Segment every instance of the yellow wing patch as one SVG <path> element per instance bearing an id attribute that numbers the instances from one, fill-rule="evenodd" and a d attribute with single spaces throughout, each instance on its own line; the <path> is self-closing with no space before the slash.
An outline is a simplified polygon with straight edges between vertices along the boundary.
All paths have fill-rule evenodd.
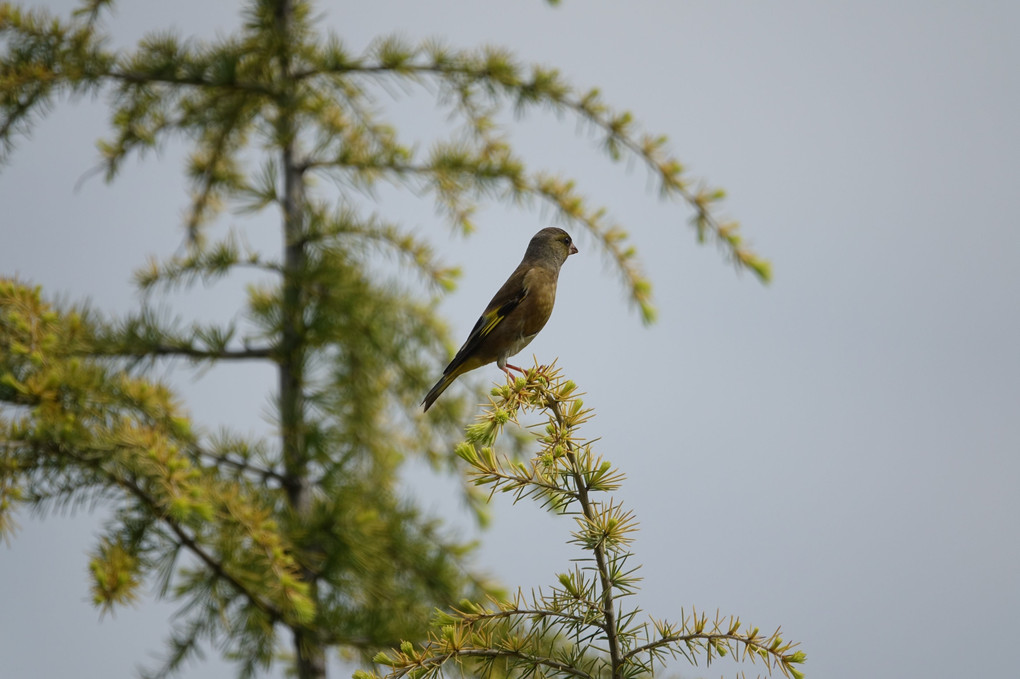
<path id="1" fill-rule="evenodd" d="M 494 310 L 490 314 L 485 323 L 481 328 L 479 332 L 481 336 L 485 336 L 492 332 L 493 329 L 502 321 L 505 316 L 499 313 L 499 310 Z"/>

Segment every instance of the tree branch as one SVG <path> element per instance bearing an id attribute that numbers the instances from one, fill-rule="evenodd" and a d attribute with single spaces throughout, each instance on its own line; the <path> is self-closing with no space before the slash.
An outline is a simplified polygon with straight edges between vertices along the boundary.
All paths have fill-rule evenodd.
<path id="1" fill-rule="evenodd" d="M 548 667 L 563 673 L 584 679 L 592 679 L 588 673 L 565 663 L 547 657 L 537 656 L 517 651 L 505 649 L 470 648 L 457 648 L 441 655 L 425 658 L 420 662 L 397 668 L 388 677 L 402 677 L 418 668 L 425 669 L 431 669 L 442 665 L 452 658 L 514 658 L 525 661 L 536 666 Z"/>
<path id="2" fill-rule="evenodd" d="M 242 350 L 203 350 L 188 346 L 155 344 L 137 349 L 130 347 L 119 348 L 115 353 L 97 355 L 141 358 L 148 357 L 178 357 L 209 360 L 259 360 L 272 359 L 274 355 L 274 350 L 267 348 L 246 348 Z"/>
<path id="3" fill-rule="evenodd" d="M 152 511 L 152 515 L 170 529 L 180 542 L 184 546 L 210 569 L 214 575 L 226 581 L 254 605 L 275 620 L 285 619 L 283 613 L 272 604 L 260 598 L 227 570 L 222 563 L 211 554 L 176 520 L 163 508 L 159 502 L 134 481 L 126 476 L 103 472 L 104 476 L 139 500 Z M 56 443 L 52 449 L 59 455 L 66 455 L 88 466 L 95 466 L 95 460 L 77 453 Z"/>
<path id="4" fill-rule="evenodd" d="M 223 89 L 267 96 L 274 96 L 278 93 L 273 89 L 259 82 L 237 81 L 212 82 L 198 77 L 184 78 L 134 71 L 123 71 L 112 70 L 103 75 L 109 79 L 132 84 L 145 85 L 157 83 L 175 86 L 187 86 L 203 88 Z"/>
<path id="5" fill-rule="evenodd" d="M 621 652 L 613 592 L 613 584 L 609 574 L 607 557 L 604 542 L 600 541 L 593 549 L 600 581 L 602 606 L 604 622 L 598 625 L 606 635 L 612 670 L 613 679 L 622 679 L 623 662 L 624 658 Z M 581 505 L 583 514 L 589 522 L 595 523 L 596 516 L 589 498 L 588 488 L 576 458 L 574 442 L 568 437 L 563 437 L 566 443 L 567 455 L 570 465 L 570 469 L 577 491 L 576 495 Z M 566 424 L 557 400 L 550 395 L 547 402 L 555 417 L 560 431 L 567 428 Z"/>
<path id="6" fill-rule="evenodd" d="M 243 472 L 249 472 L 258 477 L 264 482 L 270 479 L 278 482 L 282 485 L 286 483 L 287 478 L 283 475 L 271 469 L 257 466 L 241 460 L 236 460 L 226 455 L 222 455 L 199 449 L 198 454 L 217 463 L 229 466 Z"/>

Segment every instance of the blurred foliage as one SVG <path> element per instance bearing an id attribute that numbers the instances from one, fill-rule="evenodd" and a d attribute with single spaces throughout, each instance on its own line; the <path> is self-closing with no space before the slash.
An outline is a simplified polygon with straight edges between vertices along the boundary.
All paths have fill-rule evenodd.
<path id="1" fill-rule="evenodd" d="M 0 283 L 0 531 L 7 538 L 14 529 L 12 510 L 24 503 L 44 511 L 102 504 L 114 510 L 90 559 L 93 601 L 105 611 L 137 599 L 143 580 L 152 578 L 158 594 L 182 601 L 182 613 L 173 632 L 166 670 L 177 666 L 204 642 L 217 643 L 248 672 L 271 663 L 277 651 L 277 625 L 314 630 L 325 644 L 368 649 L 418 636 L 433 606 L 495 589 L 481 580 L 466 577 L 461 563 L 466 547 L 444 537 L 437 524 L 397 497 L 393 472 L 380 462 L 393 453 L 382 449 L 354 454 L 343 430 L 331 431 L 323 423 L 316 447 L 335 452 L 332 458 L 321 452 L 311 481 L 320 491 L 299 521 L 286 501 L 286 479 L 268 441 L 250 441 L 230 435 L 198 437 L 171 389 L 149 378 L 133 376 L 110 360 L 93 356 L 109 330 L 87 309 L 59 310 L 41 299 L 39 291 L 6 279 Z M 313 569 L 319 595 L 313 602 L 305 569 Z"/>
<path id="2" fill-rule="evenodd" d="M 181 603 L 160 675 L 171 673 L 206 646 L 221 649 L 245 677 L 282 660 L 300 677 L 324 677 L 326 649 L 337 648 L 367 657 L 404 639 L 423 639 L 429 609 L 497 592 L 465 559 L 470 548 L 400 495 L 398 472 L 408 456 L 420 456 L 439 470 L 460 474 L 464 463 L 452 452 L 473 395 L 445 398 L 424 419 L 417 410 L 420 398 L 453 347 L 435 303 L 453 287 L 459 270 L 442 261 L 428 238 L 378 215 L 382 187 L 398 187 L 432 202 L 457 234 L 474 231 L 477 208 L 488 201 L 544 213 L 596 243 L 644 322 L 655 318 L 650 289 L 625 229 L 581 193 L 573 180 L 528 168 L 509 141 L 513 120 L 539 113 L 565 115 L 581 122 L 612 162 L 636 161 L 647 169 L 663 198 L 687 207 L 698 240 L 712 239 L 735 265 L 768 280 L 769 265 L 742 242 L 737 224 L 716 216 L 723 193 L 689 177 L 662 137 L 642 131 L 630 113 L 611 109 L 596 90 L 577 90 L 554 69 L 524 64 L 503 48 L 456 49 L 440 43 L 381 38 L 360 54 L 313 23 L 314 3 L 295 0 L 248 0 L 236 31 L 204 42 L 164 30 L 147 34 L 133 49 L 113 50 L 106 23 L 111 0 L 84 0 L 70 17 L 0 2 L 0 163 L 11 162 L 16 144 L 58 103 L 100 96 L 108 102 L 111 131 L 99 144 L 102 171 L 112 182 L 131 160 L 176 143 L 186 146 L 190 192 L 183 249 L 140 266 L 135 281 L 144 295 L 139 311 L 109 319 L 85 306 L 54 305 L 20 281 L 4 280 L 0 301 L 0 535 L 10 536 L 16 507 L 108 506 L 113 513 L 91 556 L 92 599 L 103 611 L 134 601 L 148 579 L 158 595 Z M 275 438 L 197 432 L 170 389 L 153 378 L 153 368 L 173 359 L 202 368 L 233 360 L 269 363 L 279 378 L 274 400 Z M 172 316 L 155 302 L 165 292 L 203 294 L 205 287 L 243 273 L 249 281 L 246 304 L 228 318 L 203 324 Z M 404 136 L 377 102 L 379 93 L 421 95 L 452 123 L 427 143 Z M 277 253 L 251 249 L 241 227 L 214 228 L 222 211 L 277 218 L 283 247 Z M 484 494 L 466 481 L 463 496 L 479 522 L 486 521 Z"/>

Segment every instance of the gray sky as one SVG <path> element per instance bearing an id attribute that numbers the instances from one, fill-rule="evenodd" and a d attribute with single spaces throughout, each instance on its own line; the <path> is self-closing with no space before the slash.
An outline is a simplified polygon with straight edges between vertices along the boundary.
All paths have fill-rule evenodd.
<path id="1" fill-rule="evenodd" d="M 599 413 L 585 431 L 629 478 L 619 495 L 642 522 L 634 553 L 645 580 L 635 603 L 655 617 L 678 618 L 681 609 L 718 610 L 803 643 L 809 678 L 1015 676 L 1015 612 L 1020 606 L 1020 313 L 1020 233 L 1015 206 L 1020 110 L 1017 2 L 566 2 L 555 11 L 538 2 L 380 2 L 322 3 L 323 21 L 355 47 L 392 30 L 411 38 L 443 36 L 453 45 L 502 44 L 528 60 L 556 66 L 579 87 L 598 85 L 612 104 L 632 110 L 649 130 L 669 134 L 674 152 L 694 174 L 728 190 L 727 214 L 742 221 L 746 237 L 774 263 L 775 282 L 767 288 L 723 263 L 714 246 L 696 247 L 683 209 L 658 205 L 643 170 L 609 165 L 570 120 L 523 124 L 519 140 L 533 167 L 570 171 L 583 191 L 628 226 L 654 284 L 661 321 L 643 329 L 584 234 L 575 234 L 582 252 L 565 264 L 554 318 L 524 356 L 558 360 Z M 58 105 L 0 173 L 0 270 L 43 285 L 45 292 L 123 312 L 136 302 L 129 275 L 151 253 L 165 255 L 179 246 L 185 193 L 180 152 L 174 149 L 134 165 L 111 187 L 94 178 L 75 191 L 75 183 L 98 160 L 93 141 L 105 130 L 101 105 Z M 86 553 L 98 528 L 94 518 L 26 517 L 11 548 L 0 547 L 0 678 L 125 676 L 160 651 L 170 606 L 147 603 L 103 620 L 87 602 Z M 387 213 L 429 233 L 465 271 L 463 286 L 442 308 L 463 337 L 547 215 L 494 208 L 481 211 L 477 236 L 452 243 L 429 206 L 404 201 Z M 513 587 L 551 584 L 576 553 L 563 546 L 571 522 L 501 501 L 477 562 Z M 233 369 L 196 383 L 179 373 L 198 421 L 264 432 L 270 371 Z M 124 45 L 147 30 L 172 25 L 207 37 L 236 23 L 233 3 L 126 2 L 114 24 Z M 213 319 L 238 298 L 237 290 L 191 297 L 182 311 Z M 667 673 L 684 677 L 733 675 L 732 666 L 691 668 L 678 662 Z M 434 486 L 412 489 L 439 512 L 456 512 Z M 265 223 L 254 224 L 251 242 L 273 248 L 277 237 Z M 224 676 L 218 660 L 190 667 L 186 677 Z M 393 121 L 412 126 L 402 105 Z"/>

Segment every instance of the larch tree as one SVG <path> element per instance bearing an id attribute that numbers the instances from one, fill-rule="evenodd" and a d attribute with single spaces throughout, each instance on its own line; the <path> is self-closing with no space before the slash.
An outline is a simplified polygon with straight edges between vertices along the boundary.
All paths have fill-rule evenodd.
<path id="1" fill-rule="evenodd" d="M 426 641 L 430 612 L 496 593 L 496 588 L 464 563 L 466 549 L 398 491 L 396 471 L 404 460 L 418 455 L 451 472 L 472 456 L 454 452 L 470 398 L 447 395 L 423 418 L 419 401 L 452 347 L 434 301 L 452 288 L 457 271 L 440 262 L 427 238 L 376 215 L 373 189 L 384 182 L 431 201 L 456 230 L 472 232 L 475 209 L 482 201 L 549 208 L 556 219 L 597 243 L 645 321 L 653 319 L 650 291 L 623 230 L 560 176 L 530 170 L 509 143 L 500 112 L 568 114 L 591 127 L 611 160 L 633 159 L 647 166 L 664 197 L 689 207 L 698 239 L 716 241 L 734 263 L 767 281 L 769 266 L 742 243 L 737 225 L 714 216 L 721 192 L 696 185 L 666 148 L 664 138 L 642 133 L 629 113 L 611 110 L 596 91 L 578 91 L 552 69 L 523 65 L 502 48 L 457 49 L 435 42 L 415 44 L 384 37 L 359 54 L 313 24 L 313 3 L 299 0 L 248 0 L 236 32 L 207 42 L 164 32 L 150 34 L 131 49 L 111 50 L 106 23 L 112 1 L 87 0 L 68 18 L 3 2 L 0 9 L 0 161 L 9 162 L 35 122 L 56 104 L 99 95 L 109 103 L 110 133 L 99 143 L 105 178 L 114 182 L 126 161 L 171 143 L 187 145 L 190 191 L 185 248 L 142 265 L 135 276 L 145 300 L 137 314 L 109 319 L 86 305 L 50 304 L 40 290 L 10 278 L 0 280 L 0 533 L 10 535 L 16 508 L 102 504 L 112 512 L 90 558 L 93 600 L 105 610 L 134 600 L 145 582 L 182 607 L 169 634 L 167 659 L 153 674 L 167 676 L 209 643 L 237 662 L 242 677 L 286 661 L 301 679 L 324 677 L 331 647 L 372 655 L 408 640 Z M 151 370 L 174 359 L 200 368 L 225 362 L 268 362 L 276 372 L 274 438 L 197 433 L 174 393 Z M 259 272 L 242 309 L 225 322 L 201 324 L 169 319 L 152 301 L 162 292 L 197 290 L 242 272 Z M 426 147 L 391 127 L 372 93 L 394 85 L 416 91 L 457 122 Z M 270 214 L 278 222 L 281 246 L 275 251 L 253 251 L 238 227 L 225 228 L 219 218 L 225 209 L 237 215 Z M 465 495 L 480 514 L 484 498 L 465 482 Z M 380 253 L 400 263 L 380 267 Z"/>

